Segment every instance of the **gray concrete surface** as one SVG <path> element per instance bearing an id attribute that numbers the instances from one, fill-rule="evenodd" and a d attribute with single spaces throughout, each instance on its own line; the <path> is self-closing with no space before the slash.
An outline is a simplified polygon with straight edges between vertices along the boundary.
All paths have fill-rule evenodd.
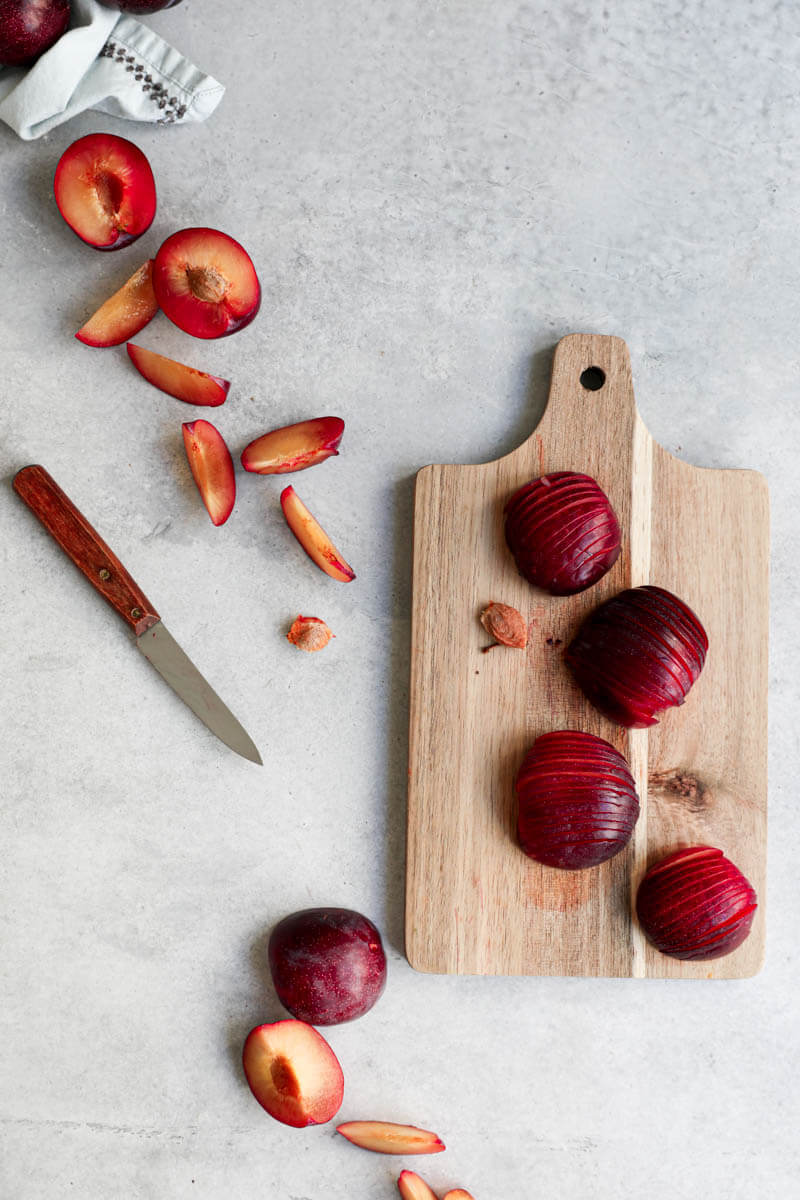
<path id="1" fill-rule="evenodd" d="M 342 1119 L 380 1116 L 436 1128 L 449 1150 L 416 1165 L 437 1189 L 465 1185 L 477 1200 L 771 1198 L 798 1195 L 797 845 L 798 331 L 800 327 L 800 13 L 788 3 L 574 3 L 246 0 L 235 7 L 191 0 L 149 21 L 229 90 L 209 124 L 177 129 L 130 126 L 90 114 L 30 145 L 0 127 L 0 259 L 2 734 L 0 894 L 0 1194 L 8 1200 L 224 1200 L 392 1197 L 400 1164 L 347 1146 L 328 1128 L 297 1131 L 273 1123 L 252 1100 L 238 1068 L 242 1039 L 251 1025 L 280 1015 L 264 963 L 265 938 L 275 919 L 298 906 L 338 902 L 370 913 L 385 931 L 391 983 L 367 1018 L 329 1031 L 347 1077 Z M 442 978 L 414 974 L 401 954 L 412 475 L 425 462 L 492 459 L 521 442 L 542 412 L 553 343 L 569 331 L 615 332 L 630 343 L 639 408 L 656 439 L 693 463 L 764 470 L 774 503 L 769 934 L 766 968 L 755 980 L 710 985 L 594 980 Z M 194 342 L 159 316 L 139 341 L 234 380 L 229 401 L 212 416 L 236 452 L 264 428 L 332 411 L 347 420 L 341 455 L 294 481 L 359 573 L 349 587 L 330 582 L 301 554 L 280 516 L 278 480 L 240 477 L 238 506 L 225 528 L 211 527 L 188 474 L 179 431 L 190 410 L 146 387 L 118 350 L 88 350 L 71 336 L 94 307 L 177 227 L 219 226 L 249 247 L 264 283 L 263 311 L 250 329 L 217 343 Z M 40 460 L 94 521 L 263 749 L 262 772 L 224 752 L 152 675 L 120 626 L 10 492 L 14 470 Z M 50 185 L 57 158 L 72 139 L 97 128 L 131 136 L 151 158 L 161 200 L 154 225 L 134 248 L 99 255 L 77 240 L 57 214 Z M 282 636 L 298 611 L 324 616 L 337 635 L 323 655 L 301 656 Z"/>

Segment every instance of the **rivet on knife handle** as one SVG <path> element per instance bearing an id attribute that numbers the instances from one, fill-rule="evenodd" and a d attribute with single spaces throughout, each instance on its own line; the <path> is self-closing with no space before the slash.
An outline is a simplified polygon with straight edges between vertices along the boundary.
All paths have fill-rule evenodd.
<path id="1" fill-rule="evenodd" d="M 159 621 L 159 614 L 108 546 L 44 468 L 38 464 L 20 469 L 13 481 L 13 488 L 95 588 L 138 636 Z"/>

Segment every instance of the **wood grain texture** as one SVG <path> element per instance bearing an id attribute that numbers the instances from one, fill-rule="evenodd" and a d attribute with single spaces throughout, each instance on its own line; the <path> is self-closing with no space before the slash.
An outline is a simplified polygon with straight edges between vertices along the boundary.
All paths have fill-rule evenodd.
<path id="1" fill-rule="evenodd" d="M 764 946 L 768 572 L 768 497 L 765 479 L 753 471 L 695 469 L 654 444 L 636 410 L 627 345 L 619 338 L 571 334 L 556 347 L 548 406 L 538 428 L 521 447 L 494 463 L 427 466 L 416 476 L 407 847 L 406 952 L 413 967 L 430 972 L 631 976 L 743 977 L 760 969 Z M 620 590 L 648 582 L 671 589 L 696 610 L 709 634 L 710 650 L 704 671 L 682 708 L 667 711 L 653 729 L 628 731 L 613 725 L 586 702 L 561 659 L 565 648 L 587 611 Z M 643 810 L 628 849 L 601 867 L 579 872 L 556 871 L 529 860 L 516 845 L 514 779 L 523 755 L 537 735 L 558 728 L 584 729 L 605 738 L 629 758 Z M 529 479 L 556 470 L 579 470 L 595 477 L 611 499 L 623 532 L 623 551 L 611 571 L 590 591 L 571 597 L 549 597 L 519 576 L 503 536 L 503 507 L 510 494 Z M 632 913 L 635 888 L 648 865 L 675 847 L 702 842 L 718 846 L 748 875 L 760 898 L 752 934 L 735 953 L 713 962 L 692 964 L 669 959 L 647 945 Z M 528 650 L 497 649 L 488 655 L 478 614 L 492 600 L 513 605 L 531 622 Z M 579 381 L 587 367 L 600 367 L 606 378 L 601 390 L 589 391 Z"/>
<path id="2" fill-rule="evenodd" d="M 138 636 L 159 621 L 159 614 L 113 552 L 45 469 L 39 465 L 32 465 L 19 470 L 13 481 L 14 489 L 68 556 L 94 587 Z"/>

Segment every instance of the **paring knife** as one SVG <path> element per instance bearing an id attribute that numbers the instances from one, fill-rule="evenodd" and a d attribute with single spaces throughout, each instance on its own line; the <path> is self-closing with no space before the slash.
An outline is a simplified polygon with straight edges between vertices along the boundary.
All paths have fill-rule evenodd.
<path id="1" fill-rule="evenodd" d="M 32 464 L 19 471 L 13 481 L 14 489 L 51 535 L 100 594 L 134 631 L 138 648 L 179 696 L 216 736 L 238 754 L 263 766 L 259 752 L 250 737 L 165 628 L 156 610 L 111 550 L 43 467 Z"/>

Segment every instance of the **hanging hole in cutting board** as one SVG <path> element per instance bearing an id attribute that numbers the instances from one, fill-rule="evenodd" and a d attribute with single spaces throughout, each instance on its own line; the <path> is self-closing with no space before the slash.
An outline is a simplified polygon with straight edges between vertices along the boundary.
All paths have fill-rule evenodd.
<path id="1" fill-rule="evenodd" d="M 605 372 L 600 367 L 592 366 L 583 371 L 580 377 L 580 383 L 586 390 L 595 391 L 600 390 L 603 386 L 606 380 Z"/>

